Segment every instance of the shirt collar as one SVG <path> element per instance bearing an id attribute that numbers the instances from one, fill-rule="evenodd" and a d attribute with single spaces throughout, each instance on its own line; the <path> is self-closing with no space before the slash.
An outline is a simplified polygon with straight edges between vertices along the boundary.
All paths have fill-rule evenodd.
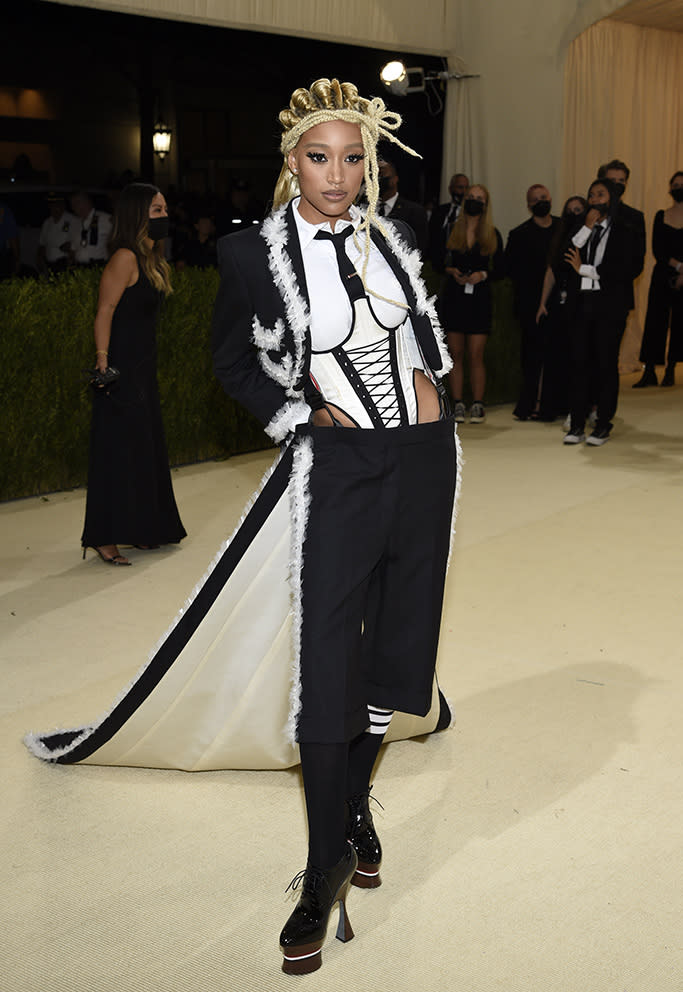
<path id="1" fill-rule="evenodd" d="M 399 195 L 398 191 L 391 197 L 384 201 L 383 201 L 386 208 L 387 214 L 385 215 L 389 215 L 393 209 L 395 205 Z"/>
<path id="2" fill-rule="evenodd" d="M 328 221 L 317 224 L 311 224 L 302 217 L 298 209 L 301 197 L 293 198 L 292 209 L 302 251 L 308 247 L 320 229 L 331 233 L 332 229 Z M 340 219 L 336 223 L 334 233 L 338 233 L 350 225 L 357 228 L 362 216 L 360 210 L 353 204 L 349 210 L 351 220 Z"/>

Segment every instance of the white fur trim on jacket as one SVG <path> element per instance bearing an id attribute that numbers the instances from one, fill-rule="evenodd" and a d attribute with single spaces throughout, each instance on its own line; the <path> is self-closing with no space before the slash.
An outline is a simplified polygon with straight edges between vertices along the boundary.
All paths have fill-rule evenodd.
<path id="1" fill-rule="evenodd" d="M 262 226 L 261 234 L 268 246 L 268 263 L 275 285 L 285 304 L 286 318 L 293 332 L 295 352 L 289 375 L 288 395 L 295 395 L 294 387 L 302 375 L 305 357 L 305 347 L 310 320 L 309 306 L 300 291 L 291 260 L 285 249 L 288 239 L 286 217 L 287 205 L 267 217 Z"/>
<path id="2" fill-rule="evenodd" d="M 303 399 L 297 398 L 286 402 L 276 413 L 264 430 L 273 441 L 279 444 L 297 424 L 306 422 L 311 411 L 307 403 Z"/>
<path id="3" fill-rule="evenodd" d="M 302 577 L 304 546 L 310 507 L 309 477 L 313 463 L 313 443 L 311 437 L 302 437 L 295 440 L 292 471 L 290 479 L 290 509 L 291 531 L 290 578 L 290 590 L 292 607 L 292 666 L 289 713 L 286 728 L 287 738 L 292 744 L 296 743 L 297 724 L 301 706 L 301 641 L 303 614 L 302 609 Z"/>
<path id="4" fill-rule="evenodd" d="M 256 314 L 252 321 L 252 339 L 257 348 L 274 350 L 281 347 L 285 328 L 284 321 L 280 318 L 277 319 L 273 328 L 265 328 L 261 323 Z"/>
<path id="5" fill-rule="evenodd" d="M 419 251 L 410 248 L 400 237 L 396 230 L 391 224 L 386 224 L 386 240 L 390 248 L 399 260 L 402 267 L 406 273 L 416 298 L 416 308 L 419 315 L 428 317 L 431 323 L 442 364 L 440 369 L 433 370 L 438 377 L 444 376 L 452 367 L 452 362 L 446 345 L 445 336 L 435 309 L 435 297 L 428 297 L 426 287 L 421 275 L 422 261 Z"/>

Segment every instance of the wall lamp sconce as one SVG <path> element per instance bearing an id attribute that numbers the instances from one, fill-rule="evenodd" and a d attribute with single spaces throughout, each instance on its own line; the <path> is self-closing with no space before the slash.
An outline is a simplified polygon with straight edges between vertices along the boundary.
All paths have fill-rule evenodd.
<path id="1" fill-rule="evenodd" d="M 166 126 L 163 122 L 159 121 L 155 126 L 152 138 L 154 152 L 162 161 L 169 152 L 171 144 L 172 132 L 170 128 Z"/>
<path id="2" fill-rule="evenodd" d="M 402 61 L 394 60 L 385 64 L 380 71 L 380 78 L 385 87 L 393 94 L 397 96 L 404 96 L 411 93 L 425 92 L 426 84 L 439 81 L 445 82 L 451 79 L 477 78 L 477 74 L 461 73 L 454 73 L 443 71 L 426 74 L 422 67 L 406 67 Z"/>

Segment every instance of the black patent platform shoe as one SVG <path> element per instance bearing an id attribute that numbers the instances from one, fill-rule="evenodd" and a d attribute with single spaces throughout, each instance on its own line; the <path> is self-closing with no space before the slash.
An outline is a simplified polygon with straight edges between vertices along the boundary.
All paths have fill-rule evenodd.
<path id="1" fill-rule="evenodd" d="M 351 797 L 346 800 L 346 835 L 358 857 L 358 865 L 351 882 L 355 886 L 365 888 L 373 888 L 381 886 L 380 868 L 382 857 L 382 848 L 374 826 L 372 815 L 369 808 L 370 790 Z"/>
<path id="2" fill-rule="evenodd" d="M 321 869 L 310 865 L 296 876 L 288 887 L 294 890 L 301 884 L 302 894 L 280 935 L 280 943 L 283 956 L 282 970 L 288 974 L 303 975 L 318 970 L 322 964 L 321 952 L 331 912 L 335 904 L 339 903 L 339 918 L 336 937 L 343 942 L 351 940 L 354 936 L 345 907 L 345 901 L 349 885 L 356 871 L 358 861 L 354 848 L 349 844 L 345 853 L 338 863 L 330 869 Z"/>

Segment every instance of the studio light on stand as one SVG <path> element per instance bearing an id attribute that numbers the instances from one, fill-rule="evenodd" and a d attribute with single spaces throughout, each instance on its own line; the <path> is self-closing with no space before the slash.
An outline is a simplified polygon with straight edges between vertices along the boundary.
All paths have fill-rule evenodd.
<path id="1" fill-rule="evenodd" d="M 394 60 L 385 64 L 380 71 L 380 79 L 384 86 L 394 95 L 402 97 L 412 93 L 426 93 L 429 99 L 430 92 L 436 94 L 439 105 L 433 112 L 438 113 L 443 106 L 443 102 L 434 84 L 439 82 L 444 84 L 453 79 L 478 78 L 478 74 L 444 71 L 426 73 L 422 67 L 407 67 L 401 60 Z"/>
<path id="2" fill-rule="evenodd" d="M 159 121 L 155 126 L 152 138 L 154 152 L 162 161 L 170 151 L 172 132 L 170 128 L 166 126 L 163 122 Z"/>

